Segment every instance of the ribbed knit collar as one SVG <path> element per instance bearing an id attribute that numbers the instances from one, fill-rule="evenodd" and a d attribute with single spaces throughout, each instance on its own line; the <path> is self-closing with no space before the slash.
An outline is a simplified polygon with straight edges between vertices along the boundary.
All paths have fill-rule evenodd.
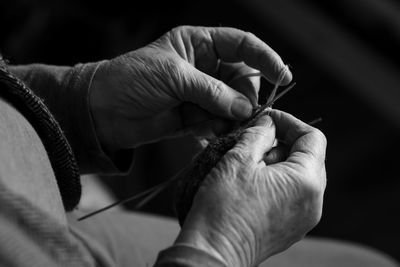
<path id="1" fill-rule="evenodd" d="M 78 205 L 81 194 L 80 176 L 77 163 L 71 148 L 67 140 L 58 123 L 40 98 L 35 95 L 31 89 L 26 86 L 23 82 L 11 74 L 7 69 L 6 63 L 0 55 L 0 97 L 5 98 L 18 109 L 31 124 L 41 139 L 49 157 L 57 182 L 65 209 L 69 212 Z"/>

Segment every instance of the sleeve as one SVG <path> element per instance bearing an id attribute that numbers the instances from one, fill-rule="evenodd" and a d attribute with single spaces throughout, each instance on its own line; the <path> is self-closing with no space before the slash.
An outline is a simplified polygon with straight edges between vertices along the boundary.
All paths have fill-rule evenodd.
<path id="1" fill-rule="evenodd" d="M 102 148 L 97 137 L 89 105 L 89 94 L 91 83 L 98 66 L 105 61 L 94 63 L 78 64 L 73 67 L 65 67 L 40 64 L 36 64 L 16 66 L 9 66 L 9 70 L 15 75 L 23 81 L 42 99 L 59 123 L 67 138 L 77 159 L 81 173 L 123 174 L 129 172 L 133 161 L 133 149 L 120 151 L 109 156 Z"/>
<path id="2" fill-rule="evenodd" d="M 160 252 L 154 267 L 227 267 L 223 262 L 211 255 L 202 250 L 193 247 L 181 245 L 175 245 Z"/>

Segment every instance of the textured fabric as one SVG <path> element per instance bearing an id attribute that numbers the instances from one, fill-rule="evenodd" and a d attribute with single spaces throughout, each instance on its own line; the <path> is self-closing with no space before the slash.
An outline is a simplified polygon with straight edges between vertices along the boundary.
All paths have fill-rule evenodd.
<path id="1" fill-rule="evenodd" d="M 176 220 L 170 218 L 135 212 L 130 212 L 118 210 L 111 210 L 83 221 L 75 220 L 86 213 L 78 210 L 68 215 L 68 220 L 72 233 L 80 239 L 98 262 L 105 263 L 104 266 L 153 266 L 156 261 L 158 252 L 172 245 L 180 229 Z"/>
<path id="2" fill-rule="evenodd" d="M 8 72 L 4 63 L 2 62 L 0 68 L 0 95 L 14 104 L 24 115 L 30 122 L 43 141 L 49 156 L 60 190 L 65 209 L 72 210 L 79 202 L 81 192 L 81 188 L 78 167 L 71 149 L 65 137 L 56 121 L 42 101 L 27 87 L 10 73 Z"/>
<path id="3" fill-rule="evenodd" d="M 92 256 L 70 233 L 67 223 L 58 185 L 46 150 L 35 130 L 29 122 L 16 108 L 13 104 L 7 101 L 0 95 L 0 266 L 95 266 Z"/>
<path id="4" fill-rule="evenodd" d="M 0 181 L 5 188 L 14 194 L 24 198 L 29 202 L 40 208 L 55 221 L 62 225 L 66 225 L 65 211 L 62 201 L 59 188 L 46 150 L 35 130 L 29 122 L 11 103 L 6 101 L 0 96 Z"/>
<path id="5" fill-rule="evenodd" d="M 122 151 L 117 154 L 118 158 L 112 158 L 105 154 L 101 147 L 96 136 L 89 108 L 89 95 L 90 85 L 97 68 L 102 62 L 96 63 L 78 64 L 73 67 L 55 66 L 40 64 L 34 64 L 19 66 L 9 66 L 9 70 L 31 88 L 34 93 L 40 97 L 59 123 L 65 134 L 71 146 L 79 166 L 80 173 L 90 173 L 121 174 L 129 172 L 133 161 L 133 149 Z"/>
<path id="6" fill-rule="evenodd" d="M 12 193 L 1 182 L 0 187 L 0 263 L 6 266 L 90 266 L 94 266 L 94 259 L 90 253 L 71 235 L 68 228 L 61 225 L 39 209 L 33 205 L 24 198 Z"/>

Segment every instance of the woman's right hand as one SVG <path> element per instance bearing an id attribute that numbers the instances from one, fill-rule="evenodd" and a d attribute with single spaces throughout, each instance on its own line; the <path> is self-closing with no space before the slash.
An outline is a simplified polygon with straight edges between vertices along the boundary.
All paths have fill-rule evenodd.
<path id="1" fill-rule="evenodd" d="M 282 111 L 272 110 L 269 116 L 263 116 L 254 125 L 245 131 L 235 147 L 226 154 L 206 178 L 195 197 L 193 205 L 186 219 L 181 232 L 175 244 L 184 244 L 207 251 L 230 266 L 255 266 L 270 256 L 286 249 L 299 240 L 319 222 L 322 212 L 323 195 L 326 184 L 325 162 L 326 138 L 320 131 Z M 289 151 L 287 156 L 279 147 L 272 147 L 276 138 L 285 143 Z"/>

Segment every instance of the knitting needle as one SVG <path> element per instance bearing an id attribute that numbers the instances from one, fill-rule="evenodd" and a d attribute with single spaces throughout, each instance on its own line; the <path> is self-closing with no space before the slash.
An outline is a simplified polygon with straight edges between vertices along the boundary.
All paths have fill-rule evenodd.
<path id="1" fill-rule="evenodd" d="M 149 189 L 137 194 L 132 196 L 113 203 L 109 205 L 99 209 L 95 211 L 78 218 L 78 221 L 82 221 L 83 220 L 93 216 L 104 211 L 116 206 L 124 204 L 124 203 L 132 201 L 148 194 L 162 187 L 168 183 L 166 182 L 170 182 L 171 181 L 166 181 L 153 187 Z"/>
<path id="2" fill-rule="evenodd" d="M 179 171 L 171 178 L 151 188 L 140 193 L 134 195 L 130 197 L 120 200 L 109 205 L 78 218 L 78 221 L 81 221 L 116 206 L 138 199 L 147 195 L 149 195 L 143 200 L 137 204 L 140 207 L 147 203 L 150 200 L 156 195 L 165 189 L 172 184 L 172 182 L 176 180 L 185 170 L 186 172 L 187 166 Z"/>
<path id="3" fill-rule="evenodd" d="M 176 174 L 175 173 L 174 177 L 147 190 L 127 198 L 121 200 L 104 207 L 95 211 L 78 218 L 78 222 L 88 218 L 114 207 L 140 198 L 146 196 L 144 199 L 135 206 L 138 210 L 139 209 L 159 193 L 168 187 L 186 168 L 184 168 Z M 252 117 L 255 118 L 261 113 L 272 106 L 272 104 L 288 92 L 294 87 L 296 83 L 291 84 L 275 97 L 278 88 L 280 84 L 283 79 L 285 72 L 282 72 L 279 78 L 278 83 L 276 83 L 266 103 L 260 107 L 256 114 Z M 264 76 L 260 73 L 252 73 L 244 75 L 235 78 L 231 81 L 235 80 L 238 78 L 250 77 L 259 76 Z"/>

